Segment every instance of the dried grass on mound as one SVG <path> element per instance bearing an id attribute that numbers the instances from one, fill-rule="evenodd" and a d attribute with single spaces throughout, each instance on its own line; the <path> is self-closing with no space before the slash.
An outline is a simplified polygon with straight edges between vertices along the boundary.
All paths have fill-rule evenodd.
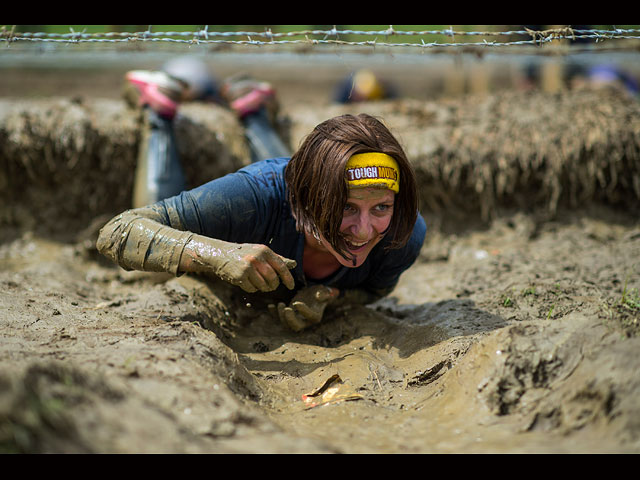
<path id="1" fill-rule="evenodd" d="M 469 210 L 469 205 L 477 205 L 483 219 L 490 219 L 500 207 L 513 207 L 526 210 L 541 209 L 552 216 L 560 206 L 574 208 L 591 202 L 604 203 L 627 209 L 638 209 L 640 197 L 640 103 L 611 90 L 567 92 L 563 94 L 509 94 L 491 97 L 481 101 L 468 101 L 450 107 L 449 126 L 432 154 L 416 158 L 425 204 L 436 210 L 454 206 L 462 210 Z"/>
<path id="2" fill-rule="evenodd" d="M 557 94 L 510 92 L 489 96 L 437 102 L 406 100 L 321 108 L 302 105 L 288 111 L 291 143 L 294 149 L 316 124 L 337 114 L 366 112 L 381 118 L 401 140 L 416 169 L 424 211 L 458 217 L 472 215 L 488 221 L 503 208 L 542 212 L 549 217 L 561 206 L 576 207 L 592 202 L 605 203 L 636 213 L 640 203 L 640 103 L 613 90 L 590 91 L 582 90 Z M 122 102 L 102 100 L 79 102 L 62 99 L 0 103 L 0 225 L 63 232 L 76 228 L 60 219 L 85 225 L 100 214 L 114 214 L 129 207 L 139 139 L 139 117 Z M 191 187 L 231 171 L 245 164 L 249 156 L 241 125 L 230 112 L 216 106 L 184 105 L 176 129 L 180 153 Z"/>
<path id="3" fill-rule="evenodd" d="M 137 111 L 127 108 L 122 101 L 96 100 L 79 102 L 67 99 L 48 99 L 16 102 L 0 101 L 0 224 L 9 229 L 29 229 L 59 234 L 78 231 L 100 214 L 113 215 L 131 206 L 132 190 L 142 118 Z M 247 160 L 249 155 L 242 132 L 232 114 L 219 107 L 193 105 L 183 108 L 184 115 L 176 119 L 176 133 L 181 157 L 189 183 L 194 186 L 239 168 Z"/>
<path id="4" fill-rule="evenodd" d="M 298 142 L 316 123 L 342 113 L 367 113 L 381 118 L 401 141 L 416 170 L 421 193 L 423 211 L 462 217 L 472 214 L 489 221 L 501 208 L 534 210 L 551 217 L 560 206 L 574 208 L 590 202 L 604 203 L 635 211 L 640 203 L 640 102 L 614 90 L 581 90 L 552 94 L 541 92 L 507 92 L 495 95 L 434 102 L 405 100 L 353 105 L 344 107 L 335 106 L 323 111 L 313 111 L 303 106 L 293 112 L 294 138 Z"/>

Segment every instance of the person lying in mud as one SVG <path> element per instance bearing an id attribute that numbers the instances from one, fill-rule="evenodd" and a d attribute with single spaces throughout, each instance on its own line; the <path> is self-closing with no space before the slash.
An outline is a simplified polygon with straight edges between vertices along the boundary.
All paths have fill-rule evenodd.
<path id="1" fill-rule="evenodd" d="M 183 102 L 213 103 L 227 108 L 236 115 L 243 127 L 252 162 L 270 158 L 290 156 L 291 152 L 274 127 L 279 105 L 274 87 L 267 82 L 257 80 L 245 74 L 239 73 L 228 78 L 218 87 L 219 83 L 203 62 L 188 56 L 173 59 L 166 63 L 161 70 L 133 70 L 126 73 L 123 96 L 127 104 L 142 113 L 141 137 L 133 190 L 133 207 L 142 207 L 178 194 L 186 189 L 187 184 L 181 159 L 179 158 L 174 121 Z"/>
<path id="2" fill-rule="evenodd" d="M 415 262 L 424 241 L 427 226 L 418 212 L 417 187 L 413 170 L 401 146 L 388 129 L 378 119 L 362 114 L 341 116 L 322 122 L 306 138 L 291 158 L 274 158 L 256 162 L 235 172 L 151 205 L 125 211 L 104 226 L 96 243 L 99 251 L 125 269 L 172 273 L 176 275 L 195 273 L 218 278 L 247 292 L 286 292 L 285 300 L 268 307 L 284 324 L 296 331 L 321 322 L 326 305 L 351 302 L 366 304 L 388 295 L 396 285 L 401 274 Z"/>

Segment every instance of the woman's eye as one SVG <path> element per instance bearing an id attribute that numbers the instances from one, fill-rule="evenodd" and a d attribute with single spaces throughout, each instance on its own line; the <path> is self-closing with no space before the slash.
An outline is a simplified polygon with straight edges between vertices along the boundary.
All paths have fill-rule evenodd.
<path id="1" fill-rule="evenodd" d="M 393 205 L 389 204 L 381 204 L 376 206 L 376 210 L 380 212 L 385 212 L 391 210 L 393 207 Z"/>

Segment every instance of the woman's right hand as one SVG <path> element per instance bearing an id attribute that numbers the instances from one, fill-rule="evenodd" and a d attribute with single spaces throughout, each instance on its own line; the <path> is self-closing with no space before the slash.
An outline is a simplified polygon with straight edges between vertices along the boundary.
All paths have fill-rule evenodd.
<path id="1" fill-rule="evenodd" d="M 296 267 L 296 261 L 278 255 L 266 245 L 258 244 L 241 244 L 223 241 L 195 234 L 187 244 L 183 252 L 181 262 L 181 270 L 187 272 L 196 272 L 214 275 L 227 282 L 237 286 L 250 293 L 259 291 L 266 292 L 276 290 L 281 282 L 289 289 L 295 288 L 295 282 L 290 270 Z"/>
<path id="2" fill-rule="evenodd" d="M 290 306 L 286 306 L 283 302 L 276 304 L 270 304 L 268 307 L 272 315 L 277 318 L 286 326 L 292 330 L 298 332 L 310 326 L 321 322 L 326 306 L 335 300 L 338 296 L 340 292 L 337 288 L 319 285 L 303 288 L 296 294 L 291 302 Z"/>

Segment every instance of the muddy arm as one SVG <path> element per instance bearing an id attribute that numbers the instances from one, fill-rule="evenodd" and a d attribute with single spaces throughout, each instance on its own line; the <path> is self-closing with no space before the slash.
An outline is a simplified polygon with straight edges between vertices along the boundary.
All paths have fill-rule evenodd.
<path id="1" fill-rule="evenodd" d="M 215 239 L 170 227 L 163 223 L 163 216 L 152 206 L 125 211 L 113 219 L 101 229 L 96 247 L 99 251 L 126 270 L 138 270 L 156 272 L 167 272 L 177 275 L 187 272 L 196 272 L 215 276 L 248 292 L 265 291 L 273 291 L 282 283 L 290 289 L 294 289 L 295 283 L 289 269 L 296 267 L 296 262 L 278 255 L 265 245 L 257 244 L 239 244 Z"/>
<path id="2" fill-rule="evenodd" d="M 281 302 L 276 305 L 274 304 L 269 305 L 269 309 L 272 315 L 286 326 L 294 331 L 299 332 L 310 326 L 321 322 L 326 307 L 334 308 L 344 306 L 357 304 L 362 305 L 374 302 L 391 292 L 392 288 L 372 292 L 361 289 L 352 289 L 340 291 L 338 289 L 321 285 L 317 285 L 304 288 L 297 293 L 289 306 Z"/>
<path id="3" fill-rule="evenodd" d="M 185 247 L 193 234 L 169 227 L 163 223 L 162 216 L 153 207 L 149 206 L 126 211 L 110 220 L 101 230 L 96 245 L 98 251 L 126 270 L 136 270 L 162 272 L 168 272 L 178 276 L 180 272 L 180 260 Z"/>

